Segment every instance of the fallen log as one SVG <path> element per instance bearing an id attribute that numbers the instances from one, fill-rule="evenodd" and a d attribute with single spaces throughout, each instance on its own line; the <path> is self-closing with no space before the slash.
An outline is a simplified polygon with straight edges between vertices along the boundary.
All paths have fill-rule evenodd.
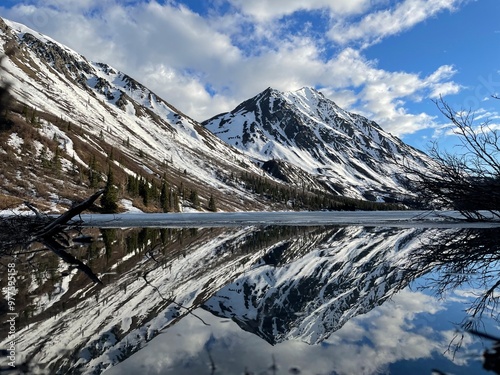
<path id="1" fill-rule="evenodd" d="M 104 190 L 99 190 L 90 197 L 83 201 L 71 207 L 70 209 L 40 230 L 39 232 L 34 234 L 34 238 L 43 238 L 50 237 L 56 234 L 62 230 L 64 225 L 66 224 L 76 216 L 80 214 L 85 210 L 92 206 L 95 201 L 104 193 Z"/>

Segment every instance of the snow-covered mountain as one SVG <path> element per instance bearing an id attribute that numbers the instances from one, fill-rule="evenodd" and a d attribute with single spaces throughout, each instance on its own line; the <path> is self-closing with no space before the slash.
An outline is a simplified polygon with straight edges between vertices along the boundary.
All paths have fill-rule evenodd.
<path id="1" fill-rule="evenodd" d="M 315 89 L 306 87 L 294 92 L 282 92 L 269 88 L 252 98 L 242 103 L 230 112 L 219 115 L 203 122 L 204 126 L 224 141 L 236 147 L 260 163 L 264 168 L 277 177 L 287 181 L 294 180 L 289 175 L 298 174 L 312 176 L 317 183 L 337 194 L 358 198 L 373 200 L 382 200 L 409 193 L 402 184 L 402 171 L 396 164 L 404 161 L 424 168 L 429 160 L 425 154 L 407 145 L 399 139 L 386 132 L 377 124 L 359 115 L 348 112 L 342 109 Z M 298 184 L 304 182 L 294 181 Z"/>
<path id="2" fill-rule="evenodd" d="M 109 169 L 113 169 L 118 185 L 125 186 L 129 176 L 145 179 L 153 187 L 166 180 L 172 191 L 179 195 L 179 202 L 175 209 L 182 210 L 191 191 L 198 190 L 202 208 L 208 208 L 209 197 L 215 196 L 220 210 L 282 208 L 291 206 L 307 208 L 313 197 L 342 196 L 374 201 L 400 202 L 408 196 L 400 171 L 393 161 L 403 161 L 425 167 L 428 160 L 425 155 L 385 132 L 374 122 L 343 110 L 314 89 L 305 88 L 293 93 L 285 93 L 269 89 L 239 105 L 234 111 L 207 120 L 201 125 L 128 75 L 106 64 L 88 61 L 85 57 L 52 39 L 15 22 L 0 19 L 0 54 L 4 55 L 2 79 L 10 84 L 10 90 L 16 100 L 11 109 L 12 128 L 0 132 L 0 153 L 9 157 L 10 167 L 5 169 L 0 194 L 33 200 L 39 198 L 53 203 L 53 209 L 61 202 L 67 205 L 82 196 L 93 183 L 85 180 L 86 175 L 98 175 L 102 185 Z M 279 187 L 262 189 L 261 177 Z M 131 196 L 127 198 L 142 209 L 150 210 Z M 314 209 L 334 207 L 325 200 L 323 206 L 314 205 Z M 52 161 L 53 174 L 47 170 L 47 161 Z M 245 173 L 246 181 L 238 179 Z M 38 166 L 46 168 L 43 174 Z M 304 195 L 299 199 L 296 192 Z"/>
<path id="3" fill-rule="evenodd" d="M 0 153 L 12 156 L 15 165 L 9 175 L 6 170 L 2 187 L 18 186 L 3 193 L 23 192 L 36 198 L 40 194 L 34 182 L 43 177 L 28 165 L 43 158 L 52 160 L 58 152 L 63 173 L 86 174 L 91 167 L 91 159 L 96 157 L 102 181 L 110 165 L 121 175 L 121 184 L 125 185 L 127 176 L 140 176 L 149 180 L 164 177 L 176 191 L 198 188 L 201 200 L 206 202 L 211 194 L 219 197 L 219 208 L 231 210 L 247 207 L 260 208 L 268 207 L 269 202 L 263 204 L 229 176 L 246 172 L 261 175 L 261 170 L 239 151 L 223 142 L 199 124 L 129 76 L 105 64 L 88 61 L 85 57 L 52 39 L 15 22 L 0 19 L 0 54 L 4 55 L 2 79 L 10 84 L 10 90 L 16 102 L 12 104 L 12 128 L 3 132 Z M 67 186 L 51 188 L 50 183 L 45 187 L 53 197 L 69 189 L 77 190 L 86 184 L 59 176 L 56 180 L 65 180 Z"/>

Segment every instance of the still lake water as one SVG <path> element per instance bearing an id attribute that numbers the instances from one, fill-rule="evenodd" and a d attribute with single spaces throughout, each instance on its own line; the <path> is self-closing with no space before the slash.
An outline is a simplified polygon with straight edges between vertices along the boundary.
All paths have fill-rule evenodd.
<path id="1" fill-rule="evenodd" d="M 189 228 L 189 223 L 160 227 L 158 222 L 146 223 L 147 227 L 113 228 L 128 225 L 124 222 L 101 221 L 102 228 L 86 228 L 70 233 L 68 252 L 85 265 L 70 263 L 36 245 L 12 259 L 18 273 L 16 303 L 16 362 L 19 368 L 23 363 L 29 373 L 70 374 L 431 374 L 433 370 L 456 374 L 487 374 L 485 367 L 497 365 L 498 356 L 484 357 L 485 350 L 492 350 L 494 341 L 471 334 L 472 330 L 498 337 L 498 300 L 500 227 L 472 228 L 428 222 L 391 222 L 367 219 L 330 225 L 322 212 L 313 221 L 310 213 L 291 222 L 282 218 L 225 224 L 219 221 L 209 226 L 197 216 L 196 228 Z M 8 347 L 8 328 L 4 325 L 1 332 L 2 348 Z"/>

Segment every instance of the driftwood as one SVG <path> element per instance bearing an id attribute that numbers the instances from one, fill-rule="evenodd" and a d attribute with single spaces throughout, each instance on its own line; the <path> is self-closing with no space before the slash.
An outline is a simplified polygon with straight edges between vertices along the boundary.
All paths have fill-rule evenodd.
<path id="1" fill-rule="evenodd" d="M 104 190 L 99 190 L 91 196 L 83 201 L 73 206 L 64 213 L 55 218 L 49 216 L 41 213 L 34 206 L 28 202 L 24 202 L 27 207 L 35 213 L 35 217 L 31 216 L 15 216 L 1 219 L 0 226 L 0 247 L 1 251 L 0 255 L 10 255 L 8 251 L 20 246 L 26 248 L 32 243 L 36 242 L 40 243 L 59 257 L 68 263 L 74 265 L 88 276 L 92 281 L 102 284 L 101 280 L 95 275 L 89 267 L 69 253 L 65 251 L 66 245 L 64 236 L 67 229 L 72 226 L 71 222 L 74 218 L 93 205 L 96 200 L 103 194 Z"/>
<path id="2" fill-rule="evenodd" d="M 95 201 L 103 194 L 104 190 L 100 190 L 84 201 L 72 207 L 66 212 L 60 216 L 43 228 L 37 233 L 35 233 L 35 237 L 42 238 L 49 238 L 60 232 L 68 222 L 76 216 L 81 214 L 85 210 L 92 206 Z"/>

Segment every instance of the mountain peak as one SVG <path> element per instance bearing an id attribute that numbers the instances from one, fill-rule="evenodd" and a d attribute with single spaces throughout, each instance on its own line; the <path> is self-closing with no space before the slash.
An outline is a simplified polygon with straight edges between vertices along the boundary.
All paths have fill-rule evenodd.
<path id="1" fill-rule="evenodd" d="M 301 95 L 307 97 L 318 97 L 316 96 L 324 97 L 324 96 L 321 92 L 314 88 L 309 86 L 305 86 L 293 92 L 296 93 L 294 94 Z"/>
<path id="2" fill-rule="evenodd" d="M 372 200 L 384 200 L 391 192 L 399 194 L 404 192 L 397 177 L 398 173 L 394 164 L 394 159 L 401 158 L 416 160 L 426 159 L 425 155 L 406 145 L 402 141 L 386 132 L 375 123 L 359 115 L 345 111 L 313 87 L 304 87 L 293 92 L 283 92 L 270 88 L 240 104 L 234 110 L 203 122 L 205 127 L 226 142 L 236 147 L 264 166 L 271 160 L 284 162 L 273 165 L 286 165 L 287 170 L 276 171 L 275 178 L 290 172 L 290 166 L 294 166 L 296 176 L 309 175 L 312 180 L 316 180 L 318 188 L 327 186 L 331 193 Z"/>
<path id="3" fill-rule="evenodd" d="M 308 86 L 305 86 L 301 88 L 294 91 L 282 91 L 269 87 L 255 97 L 267 96 L 282 97 L 286 98 L 293 97 L 299 97 L 308 100 L 321 98 L 326 99 L 322 93 L 316 89 Z"/>

